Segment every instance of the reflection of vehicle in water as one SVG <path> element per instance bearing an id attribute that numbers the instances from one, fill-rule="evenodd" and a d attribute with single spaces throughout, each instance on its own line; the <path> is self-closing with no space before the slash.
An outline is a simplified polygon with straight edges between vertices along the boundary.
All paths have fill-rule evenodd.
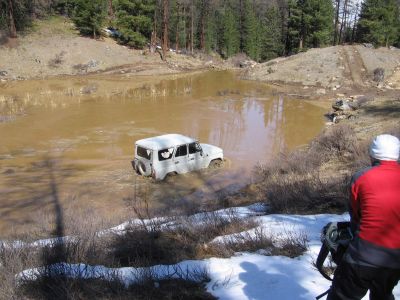
<path id="1" fill-rule="evenodd" d="M 169 174 L 180 174 L 208 167 L 215 164 L 217 165 L 221 163 L 223 159 L 223 151 L 221 148 L 207 144 L 201 144 L 194 139 L 178 134 L 168 134 L 136 141 L 135 146 L 135 158 L 133 162 L 133 166 L 137 173 L 144 176 L 151 176 L 158 180 L 163 180 Z"/>

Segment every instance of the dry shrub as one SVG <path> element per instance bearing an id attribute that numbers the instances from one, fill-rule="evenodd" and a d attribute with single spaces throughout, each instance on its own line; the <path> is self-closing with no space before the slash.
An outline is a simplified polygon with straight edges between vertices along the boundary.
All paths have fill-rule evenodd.
<path id="1" fill-rule="evenodd" d="M 280 239 L 278 247 L 273 248 L 272 255 L 279 255 L 286 256 L 292 258 L 297 257 L 303 254 L 308 248 L 308 244 L 309 240 L 305 232 L 292 232 L 286 231 L 282 234 L 285 238 Z"/>
<path id="2" fill-rule="evenodd" d="M 231 235 L 231 236 L 224 238 L 222 243 L 215 243 L 211 244 L 211 248 L 214 253 L 219 253 L 219 256 L 227 257 L 232 256 L 236 252 L 243 252 L 245 251 L 250 252 L 262 250 L 266 251 L 268 254 L 272 253 L 272 249 L 274 248 L 273 237 L 267 235 L 262 228 L 257 228 L 252 232 L 247 231 Z"/>
<path id="3" fill-rule="evenodd" d="M 315 170 L 321 163 L 323 159 L 322 154 L 318 152 L 311 154 L 311 152 L 304 149 L 297 149 L 299 150 L 289 153 L 282 153 L 275 159 L 264 165 L 260 165 L 256 166 L 255 172 L 262 182 L 270 177 L 287 175 L 288 174 L 306 174 L 310 172 Z"/>
<path id="4" fill-rule="evenodd" d="M 318 153 L 323 155 L 325 159 L 329 159 L 331 156 L 346 157 L 352 154 L 357 153 L 360 151 L 356 137 L 353 129 L 349 125 L 345 124 L 339 124 L 332 127 L 328 130 L 315 139 L 311 146 L 310 150 L 313 154 Z"/>
<path id="5" fill-rule="evenodd" d="M 169 228 L 162 228 L 159 226 L 153 226 L 133 225 L 128 229 L 124 235 L 116 235 L 111 246 L 111 252 L 114 259 L 120 264 L 124 266 L 148 266 L 158 264 L 172 264 L 187 259 L 196 259 L 211 255 L 212 250 L 206 245 L 215 237 L 245 230 L 255 226 L 255 222 L 247 219 L 242 219 L 238 217 L 233 212 L 225 216 L 221 216 L 215 213 L 207 213 L 203 214 L 201 220 L 196 220 L 186 217 L 182 217 L 175 220 L 175 225 Z"/>
<path id="6" fill-rule="evenodd" d="M 162 263 L 171 264 L 176 262 L 183 258 L 189 257 L 193 257 L 194 245 L 190 243 L 185 243 L 185 240 L 181 238 L 178 233 L 158 230 L 149 230 L 141 226 L 132 226 L 127 230 L 126 234 L 120 236 L 117 235 L 112 246 L 112 254 L 119 263 L 123 266 L 133 266 L 138 267 L 149 266 Z"/>
<path id="7" fill-rule="evenodd" d="M 20 299 L 20 295 L 19 290 L 17 284 L 15 280 L 15 274 L 16 274 L 31 266 L 39 265 L 40 262 L 36 253 L 30 249 L 25 248 L 21 247 L 12 248 L 2 245 L 0 248 L 0 283 L 1 281 L 0 290 L 0 299 Z"/>
<path id="8" fill-rule="evenodd" d="M 348 176 L 334 171 L 330 175 L 328 170 L 320 171 L 321 166 L 331 161 L 335 164 L 347 164 L 353 171 L 368 162 L 364 144 L 357 141 L 353 129 L 347 125 L 338 124 L 327 130 L 314 140 L 307 149 L 300 149 L 286 155 L 282 155 L 270 163 L 257 168 L 256 173 L 259 177 L 258 187 L 260 196 L 266 200 L 273 212 L 292 213 L 303 213 L 340 212 L 345 210 L 345 204 L 347 200 L 347 190 Z"/>
<path id="9" fill-rule="evenodd" d="M 42 277 L 35 281 L 26 282 L 23 286 L 23 294 L 32 299 L 115 299 L 126 300 L 130 299 L 137 300 L 160 299 L 191 299 L 206 300 L 217 299 L 206 291 L 205 283 L 179 279 L 172 279 L 157 281 L 147 281 L 141 284 L 136 284 L 126 287 L 116 277 L 114 280 L 90 279 L 81 279 L 83 278 L 74 279 L 63 277 Z"/>
<path id="10" fill-rule="evenodd" d="M 45 274 L 40 274 L 36 280 L 23 280 L 21 286 L 21 293 L 31 299 L 116 299 L 128 299 L 129 292 L 121 281 L 116 277 L 111 280 L 97 279 L 71 278 L 62 275 L 54 276 L 48 276 Z"/>
<path id="11" fill-rule="evenodd" d="M 206 292 L 204 283 L 209 281 L 208 271 L 204 268 L 185 269 L 177 266 L 173 267 L 167 267 L 162 273 L 166 275 L 161 279 L 152 268 L 146 269 L 132 275 L 133 283 L 128 286 L 124 283 L 116 270 L 110 270 L 102 274 L 95 270 L 90 270 L 87 268 L 82 268 L 78 271 L 72 266 L 64 264 L 62 265 L 50 265 L 38 269 L 34 279 L 30 277 L 19 277 L 19 286 L 20 294 L 34 299 L 187 299 L 216 299 Z"/>
<path id="12" fill-rule="evenodd" d="M 54 58 L 50 59 L 48 63 L 48 66 L 52 68 L 56 68 L 60 66 L 64 61 L 64 59 L 63 58 L 66 53 L 65 51 L 61 51 L 60 53 L 56 54 Z"/>
<path id="13" fill-rule="evenodd" d="M 334 179 L 335 178 L 321 179 L 318 171 L 310 174 L 292 174 L 285 176 L 278 176 L 269 179 L 265 192 L 265 195 L 270 206 L 271 211 L 275 212 L 290 213 L 313 213 L 340 212 L 344 210 L 347 198 L 346 181 L 343 177 Z"/>
<path id="14" fill-rule="evenodd" d="M 259 227 L 250 232 L 246 231 L 223 238 L 223 242 L 213 243 L 210 245 L 214 252 L 226 257 L 232 256 L 236 252 L 254 252 L 256 251 L 261 254 L 268 255 L 280 255 L 293 258 L 302 255 L 308 248 L 308 239 L 305 233 L 284 232 L 278 237 L 268 233 L 261 227 Z"/>
<path id="15" fill-rule="evenodd" d="M 87 236 L 80 235 L 82 236 L 76 236 L 63 243 L 53 243 L 39 248 L 42 265 L 49 265 L 60 262 L 73 263 L 79 263 L 83 262 L 94 265 L 99 264 L 113 265 L 114 261 L 112 257 L 110 257 L 106 249 L 109 247 L 110 242 L 108 237 L 104 237 L 100 238 L 95 235 Z"/>

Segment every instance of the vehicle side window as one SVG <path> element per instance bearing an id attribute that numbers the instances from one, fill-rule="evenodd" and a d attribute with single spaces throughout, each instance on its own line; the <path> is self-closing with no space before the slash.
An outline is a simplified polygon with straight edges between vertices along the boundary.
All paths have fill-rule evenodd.
<path id="1" fill-rule="evenodd" d="M 151 158 L 151 150 L 146 149 L 139 146 L 137 148 L 137 155 L 143 158 L 150 160 Z"/>
<path id="2" fill-rule="evenodd" d="M 189 144 L 189 154 L 193 154 L 197 152 L 198 152 L 196 147 L 196 143 L 193 143 Z"/>
<path id="3" fill-rule="evenodd" d="M 158 157 L 159 161 L 162 161 L 167 160 L 172 158 L 174 150 L 174 148 L 169 148 L 167 149 L 163 149 L 158 151 Z"/>
<path id="4" fill-rule="evenodd" d="M 187 154 L 187 148 L 186 144 L 184 145 L 182 145 L 177 148 L 176 152 L 175 157 L 184 156 L 188 155 Z"/>
<path id="5" fill-rule="evenodd" d="M 197 152 L 201 152 L 201 150 L 202 150 L 200 145 L 198 145 L 200 144 L 196 142 L 194 143 L 189 144 L 189 154 L 193 154 Z"/>

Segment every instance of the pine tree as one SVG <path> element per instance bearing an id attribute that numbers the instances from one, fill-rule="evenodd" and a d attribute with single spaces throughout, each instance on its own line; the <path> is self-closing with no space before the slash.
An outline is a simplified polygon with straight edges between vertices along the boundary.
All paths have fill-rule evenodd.
<path id="1" fill-rule="evenodd" d="M 17 37 L 17 32 L 25 29 L 31 26 L 32 16 L 30 9 L 31 5 L 31 0 L 0 0 L 0 28 L 4 28 L 8 30 L 9 36 L 13 38 Z"/>
<path id="2" fill-rule="evenodd" d="M 365 42 L 370 42 L 377 46 L 389 46 L 395 43 L 398 38 L 399 28 L 399 4 L 394 0 L 366 0 L 362 5 L 360 17 L 357 30 L 358 34 L 358 41 Z"/>
<path id="3" fill-rule="evenodd" d="M 331 38 L 333 34 L 333 25 L 334 11 L 332 2 L 329 0 L 292 0 L 289 4 L 289 18 L 288 27 L 289 42 L 291 39 L 291 43 L 288 46 L 290 50 L 297 50 L 301 51 L 304 47 L 318 47 L 329 44 L 331 42 Z"/>
<path id="4" fill-rule="evenodd" d="M 266 13 L 262 22 L 262 28 L 263 32 L 262 34 L 263 40 L 262 38 L 261 60 L 269 60 L 277 57 L 283 54 L 284 46 L 282 42 L 282 21 L 281 17 L 277 8 L 272 7 L 267 9 Z"/>
<path id="5" fill-rule="evenodd" d="M 16 28 L 14 17 L 14 4 L 12 0 L 9 0 L 8 3 L 8 10 L 9 28 L 10 36 L 11 38 L 15 38 L 17 37 L 17 33 Z"/>
<path id="6" fill-rule="evenodd" d="M 304 14 L 304 10 L 302 6 L 304 1 L 289 0 L 288 7 L 288 26 L 287 35 L 288 35 L 287 39 L 286 52 L 289 53 L 296 52 L 303 47 L 303 42 L 305 33 Z"/>
<path id="7" fill-rule="evenodd" d="M 324 46 L 332 43 L 332 37 L 334 30 L 334 25 L 332 21 L 334 17 L 334 9 L 331 0 L 310 0 L 310 14 L 315 16 L 311 20 L 309 32 L 310 32 L 310 36 L 307 45 L 314 47 Z"/>
<path id="8" fill-rule="evenodd" d="M 116 25 L 120 34 L 118 40 L 121 44 L 125 44 L 137 48 L 143 48 L 150 38 L 153 24 L 153 16 L 155 8 L 155 4 L 154 0 L 118 0 L 114 2 L 115 22 Z"/>
<path id="9" fill-rule="evenodd" d="M 238 28 L 237 19 L 234 14 L 231 8 L 227 8 L 225 11 L 223 25 L 223 47 L 222 51 L 224 56 L 229 57 L 239 52 L 240 50 L 240 33 Z"/>
<path id="10" fill-rule="evenodd" d="M 261 24 L 257 18 L 254 9 L 251 4 L 249 0 L 245 0 L 245 5 L 244 12 L 245 10 L 243 26 L 244 28 L 243 44 L 244 48 L 244 52 L 251 58 L 256 61 L 260 61 L 261 57 Z"/>
<path id="11" fill-rule="evenodd" d="M 86 35 L 91 35 L 95 38 L 100 35 L 100 31 L 104 21 L 106 17 L 106 12 L 107 4 L 106 0 L 94 0 L 90 1 L 82 0 L 75 0 L 75 5 L 73 14 L 72 19 L 77 27 L 81 34 Z"/>
<path id="12" fill-rule="evenodd" d="M 205 40 L 205 48 L 206 52 L 217 51 L 218 47 L 218 22 L 217 24 L 216 19 L 215 15 L 211 15 L 208 19 L 206 23 Z"/>

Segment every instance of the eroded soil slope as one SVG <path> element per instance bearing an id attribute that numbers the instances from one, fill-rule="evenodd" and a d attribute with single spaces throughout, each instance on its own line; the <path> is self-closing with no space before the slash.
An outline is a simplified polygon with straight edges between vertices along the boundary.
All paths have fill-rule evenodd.
<path id="1" fill-rule="evenodd" d="M 383 68 L 385 72 L 385 78 L 381 86 L 389 89 L 399 87 L 400 85 L 400 50 L 383 48 L 375 49 L 368 48 L 361 45 L 353 46 L 337 46 L 320 49 L 311 49 L 306 52 L 284 58 L 279 58 L 256 66 L 248 71 L 245 77 L 248 79 L 279 83 L 302 85 L 306 87 L 310 86 L 323 88 L 320 92 L 324 94 L 330 91 L 363 90 L 367 88 L 375 87 L 379 84 L 373 81 L 373 73 L 376 68 Z"/>

